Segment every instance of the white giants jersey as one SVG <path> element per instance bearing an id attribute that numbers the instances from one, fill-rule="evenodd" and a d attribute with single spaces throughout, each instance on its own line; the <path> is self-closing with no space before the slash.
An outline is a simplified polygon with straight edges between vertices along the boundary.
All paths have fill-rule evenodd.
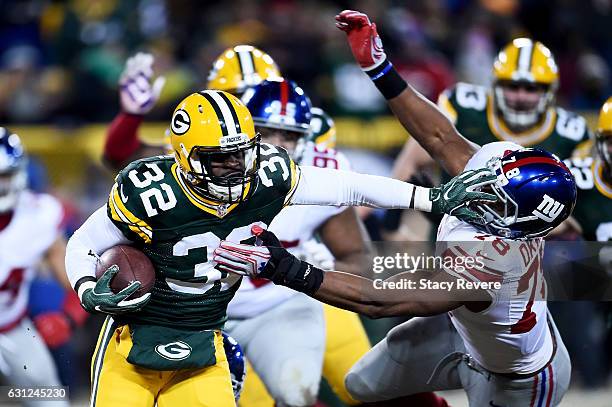
<path id="1" fill-rule="evenodd" d="M 474 263 L 468 267 L 444 268 L 447 272 L 467 282 L 485 282 L 491 284 L 486 289 L 492 299 L 490 306 L 481 312 L 473 312 L 464 306 L 449 312 L 453 324 L 464 341 L 467 351 L 485 368 L 493 372 L 526 374 L 534 372 L 545 366 L 552 356 L 553 348 L 552 336 L 547 323 L 546 286 L 542 269 L 544 242 L 542 237 L 523 241 L 509 240 L 483 233 L 472 226 L 451 216 L 445 216 L 439 227 L 437 240 L 448 242 L 443 257 L 472 258 Z M 499 288 L 493 287 L 497 282 Z"/>
<path id="2" fill-rule="evenodd" d="M 28 302 L 30 284 L 34 276 L 35 269 L 48 249 L 58 237 L 63 217 L 63 211 L 60 203 L 54 198 L 45 194 L 36 194 L 25 190 L 20 195 L 12 217 L 9 224 L 0 232 L 0 331 L 7 329 L 21 319 L 26 313 Z"/>
<path id="3" fill-rule="evenodd" d="M 307 260 L 309 248 L 314 244 L 313 237 L 317 229 L 331 217 L 341 212 L 345 207 L 323 206 L 287 206 L 274 218 L 269 228 L 290 252 L 300 258 Z M 227 314 L 230 319 L 235 318 L 243 319 L 255 316 L 267 310 L 284 301 L 297 293 L 289 288 L 275 285 L 268 280 L 244 278 L 235 296 L 229 304 Z M 299 166 L 312 166 L 344 170 L 350 170 L 349 162 L 343 154 L 333 149 L 318 149 L 314 143 L 310 142 L 305 145 L 304 152 L 300 161 Z M 328 252 L 328 256 L 333 259 L 332 255 Z"/>

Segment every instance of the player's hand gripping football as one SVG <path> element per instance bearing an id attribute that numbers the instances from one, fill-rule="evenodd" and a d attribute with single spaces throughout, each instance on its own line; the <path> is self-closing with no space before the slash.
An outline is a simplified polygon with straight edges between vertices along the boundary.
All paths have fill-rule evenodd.
<path id="1" fill-rule="evenodd" d="M 82 284 L 91 284 L 91 287 L 84 289 L 80 299 L 83 307 L 89 312 L 100 312 L 108 314 L 120 314 L 124 313 L 135 312 L 144 307 L 150 298 L 151 294 L 147 293 L 139 297 L 132 299 L 126 299 L 141 287 L 140 281 L 133 281 L 126 287 L 119 292 L 115 294 L 112 290 L 110 285 L 113 278 L 119 271 L 119 266 L 113 265 L 106 270 L 96 282 L 88 282 Z"/>
<path id="2" fill-rule="evenodd" d="M 162 89 L 165 83 L 165 79 L 162 75 L 153 80 L 153 65 L 154 59 L 152 55 L 147 53 L 138 53 L 128 59 L 120 78 L 120 99 L 122 110 L 127 113 L 142 115 L 146 114 L 152 109 L 159 98 Z"/>
<path id="3" fill-rule="evenodd" d="M 357 11 L 349 10 L 345 10 L 335 16 L 336 22 L 336 26 L 347 34 L 349 44 L 354 57 L 364 71 L 368 71 L 377 67 L 384 61 L 386 57 L 381 40 L 376 29 L 376 24 L 371 23 L 367 15 Z"/>
<path id="4" fill-rule="evenodd" d="M 460 219 L 467 222 L 473 222 L 481 219 L 481 215 L 470 209 L 468 205 L 473 201 L 481 201 L 493 203 L 499 199 L 496 195 L 479 191 L 482 187 L 495 183 L 497 178 L 489 169 L 482 169 L 465 171 L 439 187 L 430 189 L 430 199 L 432 203 L 432 213 L 443 213 L 458 217 Z"/>
<path id="5" fill-rule="evenodd" d="M 214 260 L 218 263 L 217 267 L 232 272 L 245 275 L 255 276 L 272 280 L 275 284 L 284 285 L 295 290 L 311 294 L 315 292 L 322 283 L 324 272 L 308 263 L 297 258 L 286 250 L 278 239 L 272 232 L 265 230 L 258 226 L 252 226 L 252 232 L 263 246 L 255 246 L 239 244 L 228 242 L 222 242 L 219 248 L 215 251 Z M 254 270 L 257 270 L 253 275 Z"/>

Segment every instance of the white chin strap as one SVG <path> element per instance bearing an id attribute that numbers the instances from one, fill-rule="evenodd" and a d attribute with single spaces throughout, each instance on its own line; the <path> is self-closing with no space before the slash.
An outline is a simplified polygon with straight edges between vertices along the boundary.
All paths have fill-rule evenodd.
<path id="1" fill-rule="evenodd" d="M 550 91 L 547 91 L 540 99 L 536 108 L 531 111 L 517 111 L 507 106 L 504 96 L 502 86 L 495 86 L 494 90 L 495 92 L 495 98 L 498 108 L 501 112 L 504 120 L 511 128 L 526 129 L 536 124 L 541 116 L 547 109 L 551 96 Z"/>

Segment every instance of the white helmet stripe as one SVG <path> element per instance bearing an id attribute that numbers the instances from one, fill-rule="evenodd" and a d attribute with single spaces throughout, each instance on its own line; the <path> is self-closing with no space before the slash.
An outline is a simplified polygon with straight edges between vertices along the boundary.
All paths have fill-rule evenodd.
<path id="1" fill-rule="evenodd" d="M 238 134 L 239 130 L 239 124 L 234 119 L 234 115 L 232 115 L 232 109 L 234 108 L 219 95 L 218 91 L 207 90 L 200 93 L 210 96 L 208 100 L 213 106 L 216 111 L 220 112 L 222 117 L 218 117 L 225 123 L 226 130 L 228 135 L 234 135 Z"/>
<path id="2" fill-rule="evenodd" d="M 519 48 L 519 55 L 517 65 L 517 70 L 524 74 L 529 74 L 531 69 L 532 57 L 534 46 L 533 42 L 530 39 L 523 47 Z"/>
<path id="3" fill-rule="evenodd" d="M 243 77 L 251 76 L 255 71 L 254 63 L 252 54 L 252 50 L 248 50 L 241 50 L 236 52 L 238 56 L 241 69 L 242 69 Z"/>

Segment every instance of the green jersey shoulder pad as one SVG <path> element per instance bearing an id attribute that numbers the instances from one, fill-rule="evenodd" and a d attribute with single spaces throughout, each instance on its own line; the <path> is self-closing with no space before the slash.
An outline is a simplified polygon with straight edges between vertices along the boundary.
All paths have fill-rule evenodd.
<path id="1" fill-rule="evenodd" d="M 459 110 L 466 110 L 485 111 L 487 104 L 489 89 L 486 87 L 463 82 L 459 82 L 441 93 L 438 104 L 443 108 L 447 107 L 442 104 L 445 98 L 455 112 Z"/>
<path id="2" fill-rule="evenodd" d="M 260 148 L 260 159 L 258 175 L 259 180 L 256 193 L 264 192 L 269 195 L 270 200 L 283 196 L 286 203 L 294 192 L 299 180 L 300 173 L 299 168 L 291 158 L 286 150 L 280 147 L 265 143 L 261 143 Z"/>
<path id="3" fill-rule="evenodd" d="M 170 156 L 157 156 L 142 159 L 132 162 L 121 171 L 116 177 L 108 199 L 107 212 L 109 217 L 130 240 L 150 243 L 152 236 L 151 218 L 157 216 L 160 212 L 174 207 L 177 203 L 175 195 L 172 191 L 171 185 L 175 183 L 171 173 L 171 168 L 175 160 Z"/>

